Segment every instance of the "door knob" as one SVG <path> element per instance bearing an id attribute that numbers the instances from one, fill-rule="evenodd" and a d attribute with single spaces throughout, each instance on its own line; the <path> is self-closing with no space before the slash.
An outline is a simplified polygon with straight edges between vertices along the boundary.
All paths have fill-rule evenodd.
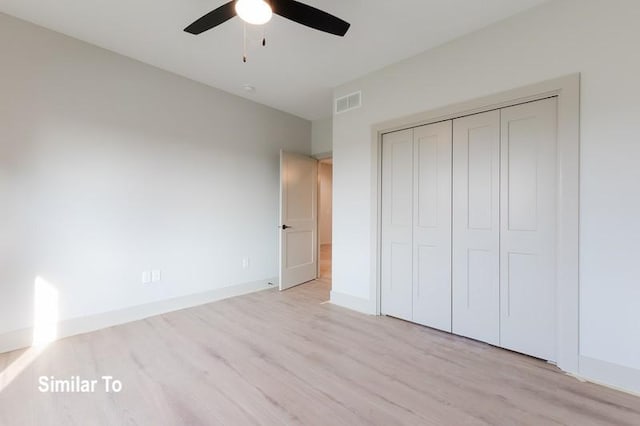
<path id="1" fill-rule="evenodd" d="M 289 228 L 293 228 L 290 226 L 288 226 L 284 224 L 282 226 L 283 231 L 284 230 L 285 230 Z"/>

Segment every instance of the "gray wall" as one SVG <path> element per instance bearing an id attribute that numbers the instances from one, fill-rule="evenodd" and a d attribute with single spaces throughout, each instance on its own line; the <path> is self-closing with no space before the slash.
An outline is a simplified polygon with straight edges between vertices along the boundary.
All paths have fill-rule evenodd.
<path id="1" fill-rule="evenodd" d="M 61 321 L 238 284 L 277 276 L 277 246 L 279 149 L 311 153 L 311 124 L 307 121 L 242 99 L 7 16 L 0 14 L 0 271 L 0 333 L 32 326 L 34 281 L 39 276 L 59 290 Z M 142 270 L 162 269 L 163 280 L 156 284 L 141 284 Z M 242 269 L 242 257 L 250 257 L 250 269 Z"/>
<path id="2" fill-rule="evenodd" d="M 332 116 L 328 118 L 319 120 L 312 121 L 312 155 L 319 155 L 331 153 L 333 148 L 333 121 Z"/>

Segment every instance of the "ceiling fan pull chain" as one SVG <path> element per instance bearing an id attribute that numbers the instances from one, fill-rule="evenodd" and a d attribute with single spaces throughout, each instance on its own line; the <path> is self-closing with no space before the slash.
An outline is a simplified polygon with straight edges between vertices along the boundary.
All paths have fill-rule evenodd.
<path id="1" fill-rule="evenodd" d="M 246 23 L 243 23 L 243 62 L 246 63 L 247 61 L 247 57 L 246 38 L 247 38 L 246 31 Z"/>

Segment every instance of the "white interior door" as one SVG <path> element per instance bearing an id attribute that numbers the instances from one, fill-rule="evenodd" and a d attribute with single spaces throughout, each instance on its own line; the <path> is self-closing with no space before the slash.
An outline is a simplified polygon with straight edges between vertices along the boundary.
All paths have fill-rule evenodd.
<path id="1" fill-rule="evenodd" d="M 280 291 L 312 280 L 317 277 L 317 189 L 318 183 L 317 172 L 318 168 L 316 159 L 310 157 L 281 151 L 280 174 L 280 196 L 281 200 L 280 219 Z"/>
<path id="2" fill-rule="evenodd" d="M 407 320 L 412 320 L 413 314 L 413 188 L 414 179 L 413 170 L 413 130 L 406 130 L 383 135 L 382 146 L 382 186 L 381 293 L 381 309 L 384 314 Z"/>
<path id="3" fill-rule="evenodd" d="M 431 327 L 451 332 L 451 240 L 452 144 L 452 122 L 448 121 L 420 127 L 414 129 L 414 154 L 413 257 L 413 321 Z"/>
<path id="4" fill-rule="evenodd" d="M 499 253 L 500 233 L 500 186 L 500 111 L 491 111 L 454 120 L 453 125 L 453 286 L 453 333 L 498 345 L 500 336 L 500 282 Z"/>
<path id="5" fill-rule="evenodd" d="M 501 346 L 548 360 L 556 360 L 556 261 L 556 229 L 557 163 L 556 145 L 557 137 L 557 98 L 553 98 L 502 109 L 501 157 Z"/>

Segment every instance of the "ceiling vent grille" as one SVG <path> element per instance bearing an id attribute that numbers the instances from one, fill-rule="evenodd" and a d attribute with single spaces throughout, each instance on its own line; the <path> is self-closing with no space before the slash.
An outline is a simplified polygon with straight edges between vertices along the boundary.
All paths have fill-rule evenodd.
<path id="1" fill-rule="evenodd" d="M 361 107 L 361 91 L 360 91 L 335 99 L 335 113 L 338 114 L 355 109 Z"/>

